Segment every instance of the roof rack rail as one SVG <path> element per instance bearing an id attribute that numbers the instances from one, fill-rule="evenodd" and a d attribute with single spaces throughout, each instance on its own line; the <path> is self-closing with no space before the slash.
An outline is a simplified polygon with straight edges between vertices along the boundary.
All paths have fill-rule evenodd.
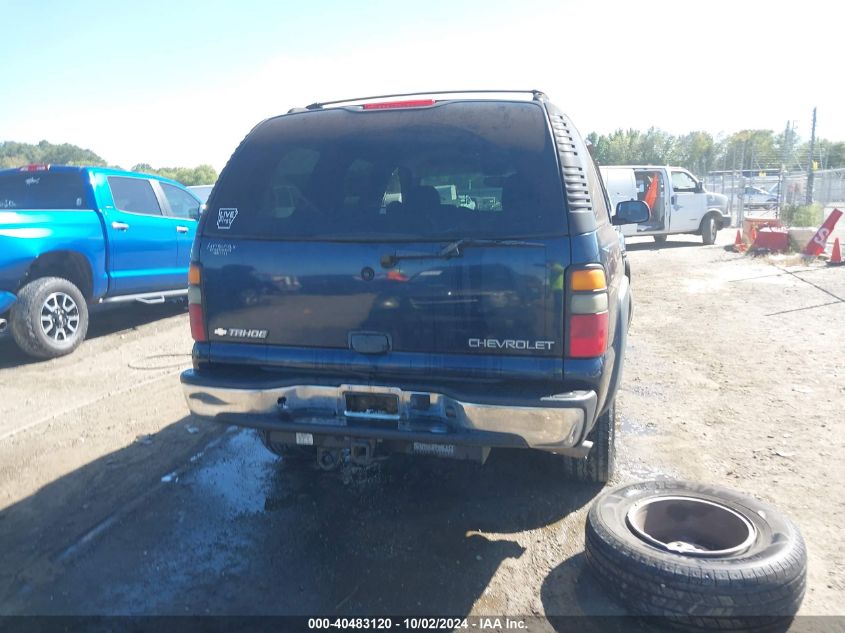
<path id="1" fill-rule="evenodd" d="M 536 90 L 518 90 L 506 89 L 504 90 L 464 90 L 432 91 L 379 95 L 339 100 L 323 102 L 313 103 L 305 107 L 306 110 L 315 110 L 320 109 L 326 106 L 333 105 L 378 99 L 401 97 L 426 96 L 461 94 L 475 94 L 508 93 L 531 94 L 534 100 L 543 101 L 547 101 L 547 96 L 542 91 Z"/>

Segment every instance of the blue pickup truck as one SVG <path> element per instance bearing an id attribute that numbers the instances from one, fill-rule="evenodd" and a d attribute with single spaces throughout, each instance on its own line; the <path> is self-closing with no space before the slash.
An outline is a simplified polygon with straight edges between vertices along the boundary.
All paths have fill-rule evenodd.
<path id="1" fill-rule="evenodd" d="M 104 168 L 43 165 L 31 165 L 16 169 L 0 170 L 0 334 L 8 329 L 17 345 L 27 354 L 39 358 L 50 358 L 70 353 L 86 338 L 89 305 L 107 302 L 136 301 L 155 303 L 187 294 L 187 270 L 201 205 L 197 198 L 178 183 L 160 177 Z"/>

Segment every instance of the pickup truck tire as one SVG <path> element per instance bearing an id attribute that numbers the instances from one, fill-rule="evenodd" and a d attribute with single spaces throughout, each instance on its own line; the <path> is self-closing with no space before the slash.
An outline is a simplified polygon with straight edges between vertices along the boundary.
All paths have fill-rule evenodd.
<path id="1" fill-rule="evenodd" d="M 715 243 L 718 228 L 715 217 L 712 215 L 708 215 L 701 221 L 700 232 L 704 245 L 711 245 Z"/>
<path id="2" fill-rule="evenodd" d="M 654 238 L 653 239 L 656 244 L 661 245 L 665 244 L 667 241 L 667 236 L 663 235 L 656 235 L 652 237 Z"/>
<path id="3" fill-rule="evenodd" d="M 586 438 L 594 443 L 586 458 L 565 458 L 564 464 L 565 476 L 570 480 L 588 483 L 606 483 L 614 473 L 616 412 L 614 399 L 606 411 L 598 419 L 595 425 Z"/>
<path id="4" fill-rule="evenodd" d="M 10 312 L 10 328 L 12 336 L 19 348 L 28 355 L 37 358 L 48 359 L 68 354 L 75 350 L 85 338 L 88 327 L 88 314 L 86 301 L 78 287 L 66 279 L 55 277 L 42 277 L 34 280 L 22 287 L 18 293 L 18 297 Z"/>
<path id="5" fill-rule="evenodd" d="M 784 629 L 800 606 L 806 587 L 807 558 L 804 542 L 796 526 L 774 508 L 748 496 L 721 487 L 681 481 L 661 480 L 622 485 L 601 495 L 590 508 L 586 523 L 585 560 L 602 585 L 635 613 L 657 617 L 687 628 L 741 631 Z"/>

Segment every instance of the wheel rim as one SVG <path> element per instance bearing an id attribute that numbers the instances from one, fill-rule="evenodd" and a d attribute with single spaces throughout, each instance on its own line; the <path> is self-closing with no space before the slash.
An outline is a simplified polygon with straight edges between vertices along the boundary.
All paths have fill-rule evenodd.
<path id="1" fill-rule="evenodd" d="M 43 333 L 52 340 L 59 343 L 67 342 L 76 336 L 80 322 L 79 307 L 71 296 L 62 292 L 55 292 L 50 294 L 42 305 L 40 313 L 40 325 Z"/>
<path id="2" fill-rule="evenodd" d="M 708 238 L 710 242 L 715 241 L 715 222 L 711 217 L 708 222 Z"/>
<path id="3" fill-rule="evenodd" d="M 745 551 L 756 540 L 757 533 L 752 523 L 740 513 L 720 503 L 691 497 L 675 496 L 664 496 L 650 499 L 635 503 L 626 515 L 626 521 L 630 530 L 643 541 L 666 551 L 691 557 L 723 557 Z"/>

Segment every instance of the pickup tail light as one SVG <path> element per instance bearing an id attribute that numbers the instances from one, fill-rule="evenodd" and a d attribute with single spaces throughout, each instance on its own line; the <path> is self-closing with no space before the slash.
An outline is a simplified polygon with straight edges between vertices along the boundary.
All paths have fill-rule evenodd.
<path id="1" fill-rule="evenodd" d="M 202 276 L 200 264 L 195 263 L 191 263 L 189 270 L 188 277 L 189 284 L 188 291 L 188 304 L 189 318 L 192 338 L 197 342 L 203 342 L 207 341 L 207 334 L 205 326 L 205 321 L 202 302 L 201 280 Z"/>
<path id="2" fill-rule="evenodd" d="M 567 355 L 572 358 L 589 358 L 602 356 L 607 348 L 609 337 L 609 325 L 608 298 L 605 271 L 599 266 L 571 271 L 569 276 L 568 293 L 569 306 L 567 311 L 568 321 L 567 339 L 568 343 Z"/>

